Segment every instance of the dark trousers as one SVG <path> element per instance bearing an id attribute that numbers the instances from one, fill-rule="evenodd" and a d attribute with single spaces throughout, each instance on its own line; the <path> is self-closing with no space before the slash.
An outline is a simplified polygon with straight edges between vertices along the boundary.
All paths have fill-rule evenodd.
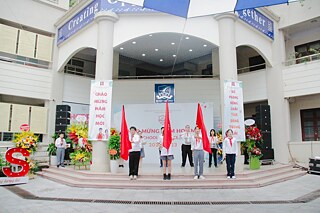
<path id="1" fill-rule="evenodd" d="M 191 146 L 192 145 L 188 145 L 182 144 L 181 148 L 182 154 L 182 166 L 185 166 L 186 163 L 186 159 L 188 155 L 189 162 L 191 167 L 192 165 L 193 167 L 193 160 Z"/>
<path id="2" fill-rule="evenodd" d="M 209 166 L 213 165 L 212 164 L 212 156 L 214 160 L 214 166 L 217 167 L 217 149 L 213 148 L 211 148 L 212 153 L 210 154 L 209 152 Z"/>
<path id="3" fill-rule="evenodd" d="M 235 163 L 236 158 L 236 154 L 226 154 L 226 158 L 227 172 L 227 176 L 230 176 L 231 177 L 235 175 L 234 173 Z"/>
<path id="4" fill-rule="evenodd" d="M 140 158 L 140 151 L 134 151 L 129 153 L 129 176 L 132 175 L 138 175 L 139 162 Z"/>

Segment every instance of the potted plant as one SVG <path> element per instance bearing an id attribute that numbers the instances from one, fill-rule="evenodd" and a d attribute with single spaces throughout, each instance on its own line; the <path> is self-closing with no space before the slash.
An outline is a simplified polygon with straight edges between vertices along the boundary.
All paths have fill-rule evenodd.
<path id="1" fill-rule="evenodd" d="M 260 167 L 260 159 L 262 156 L 261 150 L 258 148 L 261 146 L 262 142 L 262 136 L 260 131 L 256 126 L 250 125 L 252 126 L 246 127 L 245 131 L 246 135 L 246 141 L 245 146 L 247 150 L 247 152 L 249 156 L 249 168 L 252 169 L 259 169 Z"/>
<path id="2" fill-rule="evenodd" d="M 110 135 L 108 146 L 110 158 L 110 169 L 111 173 L 117 173 L 117 172 L 119 165 L 118 160 L 120 157 L 120 137 L 118 133 L 115 129 L 111 129 L 111 137 Z"/>
<path id="3" fill-rule="evenodd" d="M 9 164 L 0 153 L 0 177 L 6 177 L 6 176 L 2 171 L 2 167 L 9 166 Z"/>

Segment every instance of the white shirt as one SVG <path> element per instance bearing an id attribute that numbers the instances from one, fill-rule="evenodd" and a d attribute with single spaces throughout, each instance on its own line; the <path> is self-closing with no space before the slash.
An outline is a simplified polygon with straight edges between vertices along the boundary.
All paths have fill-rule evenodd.
<path id="1" fill-rule="evenodd" d="M 203 150 L 203 143 L 202 139 L 196 139 L 195 136 L 194 136 L 191 142 L 191 150 Z M 203 135 L 199 134 L 199 137 L 202 138 L 202 136 Z"/>
<path id="2" fill-rule="evenodd" d="M 147 142 L 143 139 L 145 138 L 139 136 L 140 138 L 140 145 L 141 149 L 145 147 L 144 146 Z"/>
<path id="3" fill-rule="evenodd" d="M 64 139 L 61 140 L 60 136 L 59 138 L 57 138 L 55 142 L 55 146 L 58 148 L 64 148 L 65 150 L 66 146 L 66 140 Z"/>
<path id="4" fill-rule="evenodd" d="M 209 147 L 216 149 L 218 149 L 218 144 L 216 144 L 220 141 L 219 140 L 216 136 L 212 137 L 212 135 L 209 139 L 210 143 L 211 146 Z"/>
<path id="5" fill-rule="evenodd" d="M 233 136 L 232 141 L 232 146 L 230 145 L 230 141 L 228 137 L 224 139 L 223 143 L 223 147 L 224 157 L 227 154 L 234 154 L 238 155 L 238 144 L 235 138 Z"/>
<path id="6" fill-rule="evenodd" d="M 173 155 L 172 150 L 172 142 L 168 150 L 164 147 L 163 146 L 163 135 L 159 135 L 157 143 L 158 142 L 160 145 L 159 149 L 161 152 L 161 156 L 166 156 Z"/>
<path id="7" fill-rule="evenodd" d="M 132 149 L 129 150 L 129 152 L 137 151 L 141 151 L 141 147 L 140 136 L 138 134 L 134 134 L 133 138 L 131 134 L 129 134 L 129 141 L 130 141 L 132 145 Z"/>
<path id="8" fill-rule="evenodd" d="M 194 134 L 193 134 L 190 132 L 186 132 L 182 134 L 181 137 L 183 139 L 182 144 L 187 145 L 191 145 L 192 137 L 193 139 Z"/>

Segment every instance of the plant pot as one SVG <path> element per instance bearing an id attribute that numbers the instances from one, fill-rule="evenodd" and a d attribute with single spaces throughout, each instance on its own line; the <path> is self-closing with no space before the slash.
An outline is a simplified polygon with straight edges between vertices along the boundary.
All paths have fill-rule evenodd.
<path id="1" fill-rule="evenodd" d="M 51 156 L 50 157 L 50 166 L 57 166 L 57 156 L 53 155 Z"/>
<path id="2" fill-rule="evenodd" d="M 256 170 L 260 169 L 260 158 L 255 156 L 250 156 L 249 168 L 252 170 Z"/>
<path id="3" fill-rule="evenodd" d="M 119 164 L 118 160 L 110 160 L 110 171 L 112 174 L 116 174 L 118 170 L 119 166 Z"/>

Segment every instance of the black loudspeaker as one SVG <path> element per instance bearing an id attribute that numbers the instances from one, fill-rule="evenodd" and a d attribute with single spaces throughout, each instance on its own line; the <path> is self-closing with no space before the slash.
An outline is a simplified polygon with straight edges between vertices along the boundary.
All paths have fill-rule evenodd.
<path id="1" fill-rule="evenodd" d="M 320 175 L 320 159 L 310 158 L 309 161 L 309 168 L 308 173 L 311 173 Z"/>
<path id="2" fill-rule="evenodd" d="M 57 105 L 56 108 L 56 112 L 70 112 L 71 111 L 71 107 L 68 105 Z"/>
<path id="3" fill-rule="evenodd" d="M 257 127 L 261 130 L 259 131 L 271 132 L 271 123 L 270 110 L 270 106 L 268 105 L 259 105 L 257 106 L 256 107 L 256 111 L 255 120 Z"/>
<path id="4" fill-rule="evenodd" d="M 263 149 L 261 150 L 263 155 L 260 159 L 261 160 L 273 160 L 274 158 L 274 150 L 270 148 L 268 149 Z"/>
<path id="5" fill-rule="evenodd" d="M 262 146 L 263 149 L 271 149 L 272 147 L 272 143 L 271 132 L 267 132 L 263 131 L 261 132 L 263 141 Z"/>
<path id="6" fill-rule="evenodd" d="M 56 108 L 56 114 L 55 131 L 57 133 L 65 133 L 66 130 L 68 125 L 70 124 L 70 120 L 71 114 L 70 115 L 71 107 L 68 105 L 57 105 Z"/>

